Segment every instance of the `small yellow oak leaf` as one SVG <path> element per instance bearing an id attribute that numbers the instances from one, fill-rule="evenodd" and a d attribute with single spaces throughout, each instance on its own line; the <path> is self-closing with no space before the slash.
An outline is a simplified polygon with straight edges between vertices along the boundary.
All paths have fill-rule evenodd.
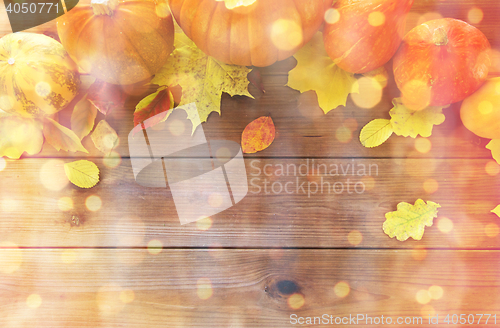
<path id="1" fill-rule="evenodd" d="M 492 211 L 491 209 L 491 212 L 496 214 L 496 215 L 500 217 L 500 205 L 496 206 Z"/>
<path id="2" fill-rule="evenodd" d="M 65 173 L 68 178 L 70 182 L 81 188 L 90 188 L 96 185 L 99 181 L 99 171 L 98 167 L 94 163 L 87 160 L 81 160 L 63 164 Z"/>
<path id="3" fill-rule="evenodd" d="M 244 66 L 228 65 L 220 62 L 202 52 L 184 33 L 177 31 L 175 37 L 175 49 L 170 56 L 167 62 L 153 78 L 152 83 L 162 86 L 171 86 L 180 85 L 182 89 L 182 95 L 179 106 L 195 103 L 198 112 L 199 118 L 195 117 L 196 113 L 188 113 L 188 119 L 192 120 L 193 126 L 192 131 L 194 131 L 198 125 L 206 121 L 211 112 L 216 112 L 220 114 L 221 97 L 223 92 L 225 92 L 232 96 L 237 95 L 242 95 L 254 98 L 248 91 L 249 80 L 246 77 L 251 70 Z"/>
<path id="4" fill-rule="evenodd" d="M 492 139 L 486 146 L 486 148 L 490 150 L 493 158 L 499 165 L 500 163 L 500 139 Z"/>
<path id="5" fill-rule="evenodd" d="M 364 126 L 361 130 L 359 139 L 361 143 L 364 147 L 371 148 L 376 147 L 380 145 L 386 141 L 393 133 L 392 126 L 390 120 L 386 119 L 374 119 Z"/>
<path id="6" fill-rule="evenodd" d="M 322 34 L 318 32 L 311 41 L 298 51 L 294 56 L 297 61 L 297 66 L 289 72 L 289 74 L 287 86 L 302 93 L 313 90 L 317 93 L 319 107 L 321 107 L 325 114 L 341 105 L 345 106 L 349 94 L 353 92 L 358 93 L 359 87 L 353 74 L 345 71 L 338 67 L 327 54 L 324 45 Z"/>
<path id="7" fill-rule="evenodd" d="M 391 109 L 389 113 L 391 117 L 391 123 L 395 134 L 400 136 L 416 138 L 419 135 L 423 137 L 427 137 L 431 136 L 433 126 L 442 124 L 445 120 L 445 116 L 442 113 L 442 107 L 434 106 L 430 106 L 423 109 L 415 111 L 410 109 L 405 106 L 400 98 L 393 99 L 394 108 Z"/>
<path id="8" fill-rule="evenodd" d="M 395 237 L 400 241 L 404 241 L 411 237 L 416 240 L 420 240 L 424 233 L 425 226 L 432 226 L 434 217 L 437 217 L 437 212 L 440 205 L 431 201 L 426 202 L 419 198 L 414 205 L 404 202 L 399 203 L 397 206 L 397 211 L 385 213 L 386 220 L 383 225 L 384 232 L 391 238 Z"/>
<path id="9" fill-rule="evenodd" d="M 5 156 L 12 159 L 19 159 L 23 152 L 33 155 L 41 151 L 43 143 L 42 125 L 41 122 L 31 118 L 26 118 L 16 115 L 7 116 L 3 114 L 0 118 L 0 157 Z"/>

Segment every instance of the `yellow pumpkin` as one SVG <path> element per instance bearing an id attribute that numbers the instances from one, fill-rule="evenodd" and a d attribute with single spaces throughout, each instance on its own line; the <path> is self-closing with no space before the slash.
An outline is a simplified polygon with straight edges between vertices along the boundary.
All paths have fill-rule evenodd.
<path id="1" fill-rule="evenodd" d="M 114 84 L 132 84 L 146 79 L 155 74 L 166 62 L 173 49 L 174 29 L 172 17 L 166 8 L 166 4 L 157 7 L 155 1 L 145 0 L 93 0 L 89 2 L 82 1 L 73 9 L 58 19 L 57 28 L 60 40 L 70 55 L 84 71 L 106 82 Z"/>
<path id="2" fill-rule="evenodd" d="M 230 2 L 237 4 L 241 1 L 219 0 L 169 0 L 170 7 L 177 22 L 189 38 L 205 53 L 225 63 L 248 66 L 269 66 L 275 62 L 290 57 L 313 37 L 320 27 L 324 19 L 325 12 L 332 4 L 333 0 L 258 0 L 242 1 L 248 5 L 231 7 Z"/>
<path id="3" fill-rule="evenodd" d="M 27 117 L 36 117 L 53 114 L 63 109 L 76 95 L 80 84 L 80 80 L 77 67 L 61 44 L 55 40 L 45 35 L 30 33 L 19 32 L 9 34 L 0 39 L 0 109 Z"/>

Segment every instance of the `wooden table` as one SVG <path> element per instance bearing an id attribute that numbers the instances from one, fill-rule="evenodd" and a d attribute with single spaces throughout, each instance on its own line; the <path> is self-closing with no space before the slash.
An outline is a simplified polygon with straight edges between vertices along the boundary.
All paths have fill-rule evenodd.
<path id="1" fill-rule="evenodd" d="M 249 90 L 256 98 L 222 96 L 222 116 L 213 113 L 203 127 L 208 140 L 223 139 L 239 142 L 244 126 L 261 115 L 272 115 L 278 135 L 268 150 L 245 156 L 249 181 L 256 173 L 255 166 L 286 164 L 301 165 L 313 160 L 318 164 L 361 165 L 378 167 L 369 177 L 353 177 L 354 181 L 363 181 L 367 187 L 363 193 L 267 194 L 251 185 L 248 195 L 235 206 L 200 223 L 180 225 L 170 189 L 141 187 L 134 181 L 126 138 L 133 125 L 133 108 L 150 90 L 138 89 L 129 99 L 125 109 L 113 112 L 107 119 L 122 139 L 117 150 L 121 163 L 113 168 L 95 148 L 89 137 L 83 140 L 90 154 L 57 152 L 47 144 L 39 155 L 8 162 L 0 174 L 0 327 L 282 327 L 299 326 L 299 318 L 328 316 L 328 323 L 351 326 L 355 323 L 344 318 L 360 316 L 359 326 L 371 326 L 366 317 L 372 317 L 374 327 L 390 317 L 394 325 L 398 318 L 406 319 L 409 327 L 429 326 L 429 317 L 439 316 L 439 325 L 456 326 L 461 314 L 473 316 L 477 327 L 478 314 L 492 315 L 487 325 L 483 316 L 481 326 L 493 326 L 495 314 L 500 324 L 499 218 L 490 211 L 500 203 L 500 177 L 485 169 L 493 159 L 485 146 L 488 141 L 475 136 L 463 127 L 458 114 L 460 103 L 445 110 L 446 122 L 434 128 L 430 151 L 422 153 L 415 149 L 415 139 L 394 136 L 379 148 L 365 149 L 358 140 L 360 129 L 373 118 L 387 118 L 392 99 L 399 95 L 391 78 L 380 103 L 373 109 L 359 109 L 351 101 L 324 116 L 312 92 L 301 94 L 285 86 L 288 72 L 296 63 L 292 58 L 261 70 L 264 94 L 251 85 Z M 415 0 L 408 23 L 438 15 L 467 20 L 470 8 L 480 8 L 485 16 L 476 26 L 484 32 L 494 48 L 500 46 L 499 20 L 500 7 L 495 0 Z M 395 211 L 397 203 L 404 201 L 412 203 L 419 198 L 440 203 L 439 215 L 432 227 L 427 227 L 422 240 L 400 242 L 385 235 L 382 228 L 386 212 Z M 101 181 L 95 188 L 84 190 L 65 182 L 49 168 L 81 158 L 93 160 L 101 170 Z M 335 132 L 345 125 L 352 129 L 352 140 L 339 141 Z M 86 203 L 90 196 L 97 196 L 103 202 L 99 210 L 91 211 Z M 72 198 L 73 208 L 64 212 L 58 205 L 62 197 Z M 439 188 L 431 194 L 423 185 L 431 178 Z M 288 177 L 270 176 L 271 181 L 286 182 Z M 3 16 L 2 35 L 10 32 Z M 299 177 L 303 182 L 318 177 Z M 345 176 L 331 180 L 345 182 Z"/>

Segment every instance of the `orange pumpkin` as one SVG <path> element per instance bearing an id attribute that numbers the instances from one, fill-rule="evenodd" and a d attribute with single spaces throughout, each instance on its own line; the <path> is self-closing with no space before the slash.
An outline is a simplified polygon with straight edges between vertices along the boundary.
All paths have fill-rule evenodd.
<path id="1" fill-rule="evenodd" d="M 94 0 L 83 4 L 81 0 L 79 5 L 58 19 L 57 27 L 60 40 L 70 55 L 84 71 L 106 82 L 116 84 L 132 84 L 146 79 L 155 74 L 166 62 L 173 49 L 174 33 L 173 21 L 169 12 L 157 7 L 155 2 L 148 0 Z"/>
<path id="2" fill-rule="evenodd" d="M 332 5 L 332 0 L 257 0 L 243 1 L 250 4 L 246 6 L 239 6 L 229 9 L 230 0 L 168 0 L 174 17 L 188 37 L 205 53 L 225 63 L 248 66 L 269 66 L 275 62 L 290 57 L 313 37 L 320 27 L 324 19 L 324 12 Z"/>

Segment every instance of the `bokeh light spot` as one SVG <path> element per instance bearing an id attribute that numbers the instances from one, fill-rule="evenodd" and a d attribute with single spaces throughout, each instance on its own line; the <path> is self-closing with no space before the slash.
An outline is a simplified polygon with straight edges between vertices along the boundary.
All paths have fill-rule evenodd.
<path id="1" fill-rule="evenodd" d="M 493 105 L 490 101 L 484 100 L 480 102 L 478 106 L 478 109 L 481 114 L 486 115 L 492 112 L 493 110 Z"/>
<path id="2" fill-rule="evenodd" d="M 438 182 L 434 179 L 426 179 L 423 184 L 423 188 L 426 193 L 431 194 L 437 191 L 439 187 L 439 186 Z"/>
<path id="3" fill-rule="evenodd" d="M 376 79 L 367 77 L 362 77 L 357 80 L 357 84 L 359 88 L 359 93 L 351 93 L 351 97 L 356 106 L 367 109 L 372 108 L 379 104 L 382 98 L 383 88 L 381 84 Z"/>
<path id="4" fill-rule="evenodd" d="M 147 250 L 150 254 L 155 255 L 159 254 L 162 250 L 163 246 L 163 244 L 161 241 L 154 239 L 150 241 L 149 242 L 147 246 Z"/>
<path id="5" fill-rule="evenodd" d="M 169 123 L 168 128 L 171 134 L 175 136 L 179 136 L 183 134 L 185 131 L 186 127 L 184 121 L 177 119 L 175 119 L 170 122 Z"/>
<path id="6" fill-rule="evenodd" d="M 61 197 L 58 201 L 58 206 L 59 210 L 64 211 L 70 211 L 72 208 L 73 210 L 73 200 L 69 197 Z"/>
<path id="7" fill-rule="evenodd" d="M 44 163 L 41 168 L 39 174 L 42 185 L 47 189 L 53 191 L 59 191 L 63 189 L 69 182 L 64 169 L 64 162 L 60 160 L 55 159 L 51 159 Z"/>
<path id="8" fill-rule="evenodd" d="M 109 284 L 111 285 L 106 285 L 99 288 L 96 297 L 96 301 L 101 314 L 106 315 L 111 315 L 115 314 L 119 312 L 123 309 L 124 305 L 120 298 L 122 290 L 121 286 L 114 284 Z"/>
<path id="9" fill-rule="evenodd" d="M 38 96 L 45 98 L 46 97 L 50 94 L 52 90 L 50 84 L 44 81 L 39 81 L 35 86 L 35 92 L 36 92 Z"/>
<path id="10" fill-rule="evenodd" d="M 480 8 L 474 7 L 468 11 L 467 18 L 469 23 L 472 24 L 478 24 L 482 21 L 484 16 L 483 12 Z"/>
<path id="11" fill-rule="evenodd" d="M 439 230 L 444 233 L 448 233 L 452 231 L 454 226 L 453 221 L 446 217 L 440 217 L 437 222 L 437 224 L 438 230 Z"/>
<path id="12" fill-rule="evenodd" d="M 325 21 L 329 24 L 334 24 L 338 22 L 340 18 L 340 14 L 338 10 L 333 8 L 329 8 L 325 13 L 324 17 Z"/>
<path id="13" fill-rule="evenodd" d="M 484 229 L 486 236 L 492 238 L 496 237 L 499 233 L 499 228 L 497 224 L 494 223 L 490 223 L 486 225 Z"/>
<path id="14" fill-rule="evenodd" d="M 61 254 L 61 261 L 66 264 L 70 264 L 75 262 L 77 257 L 77 255 L 75 251 L 70 249 L 65 249 Z"/>
<path id="15" fill-rule="evenodd" d="M 26 302 L 27 306 L 31 308 L 36 308 L 40 307 L 42 303 L 42 299 L 40 295 L 36 294 L 32 294 L 28 296 Z"/>
<path id="16" fill-rule="evenodd" d="M 120 296 L 119 297 L 120 301 L 126 304 L 130 303 L 135 299 L 135 295 L 134 291 L 129 289 L 125 289 L 120 292 Z"/>
<path id="17" fill-rule="evenodd" d="M 211 207 L 216 208 L 220 207 L 223 203 L 224 199 L 222 195 L 220 193 L 214 192 L 210 194 L 208 198 L 208 203 Z"/>
<path id="18" fill-rule="evenodd" d="M 335 135 L 337 140 L 342 143 L 348 143 L 352 140 L 353 134 L 352 136 L 352 132 L 348 127 L 342 126 L 340 126 L 340 127 L 336 129 L 336 131 Z"/>
<path id="19" fill-rule="evenodd" d="M 496 161 L 492 160 L 493 161 L 489 161 L 485 166 L 485 170 L 487 174 L 491 176 L 495 176 L 499 174 L 500 172 L 500 166 Z"/>
<path id="20" fill-rule="evenodd" d="M 294 309 L 298 309 L 302 307 L 305 303 L 305 299 L 303 295 L 297 293 L 293 293 L 288 299 L 287 302 L 290 308 Z"/>
<path id="21" fill-rule="evenodd" d="M 293 49 L 301 45 L 303 41 L 302 29 L 297 23 L 291 20 L 283 19 L 277 19 L 273 24 L 271 28 L 271 39 L 273 43 L 277 48 L 281 50 L 288 51 Z"/>
<path id="22" fill-rule="evenodd" d="M 111 168 L 115 168 L 121 164 L 122 160 L 122 159 L 119 153 L 115 151 L 111 151 L 110 153 L 103 158 L 103 163 L 106 167 Z"/>
<path id="23" fill-rule="evenodd" d="M 213 294 L 213 290 L 211 280 L 208 278 L 199 278 L 197 282 L 197 294 L 200 299 L 205 300 L 209 299 Z"/>
<path id="24" fill-rule="evenodd" d="M 2 255 L 0 258 L 0 272 L 7 274 L 13 273 L 19 269 L 23 261 L 23 257 L 22 250 L 18 248 L 16 244 L 11 242 L 5 241 L 0 243 L 0 247 L 5 248 L 10 248 L 2 251 Z"/>
<path id="25" fill-rule="evenodd" d="M 412 110 L 421 110 L 429 106 L 431 98 L 431 89 L 425 81 L 417 80 L 411 80 L 403 85 L 402 90 L 402 101 L 404 105 L 408 108 Z"/>
<path id="26" fill-rule="evenodd" d="M 87 209 L 93 212 L 99 211 L 102 206 L 102 201 L 100 197 L 96 195 L 92 195 L 88 197 L 87 198 L 85 203 L 87 208 Z"/>
<path id="27" fill-rule="evenodd" d="M 211 218 L 209 217 L 205 217 L 201 219 L 196 221 L 196 226 L 198 230 L 205 231 L 211 228 L 213 222 Z"/>
<path id="28" fill-rule="evenodd" d="M 412 250 L 412 257 L 416 260 L 421 261 L 425 259 L 427 254 L 427 250 L 425 248 L 417 246 L 413 249 Z"/>
<path id="29" fill-rule="evenodd" d="M 430 140 L 426 138 L 419 137 L 415 139 L 415 148 L 418 152 L 423 153 L 428 153 L 431 149 L 432 148 L 432 144 Z"/>
<path id="30" fill-rule="evenodd" d="M 354 245 L 354 246 L 358 245 L 362 242 L 363 238 L 362 233 L 356 230 L 352 230 L 354 231 L 349 232 L 348 237 L 347 237 L 350 244 Z"/>
<path id="31" fill-rule="evenodd" d="M 418 303 L 422 304 L 426 304 L 430 302 L 431 301 L 431 297 L 429 291 L 427 290 L 419 290 L 416 294 L 416 299 Z"/>
<path id="32" fill-rule="evenodd" d="M 443 295 L 444 292 L 441 286 L 434 285 L 430 287 L 428 291 L 431 298 L 432 299 L 436 300 L 440 299 Z"/>
<path id="33" fill-rule="evenodd" d="M 375 27 L 383 25 L 385 22 L 385 16 L 382 12 L 378 11 L 376 11 L 371 13 L 370 13 L 368 17 L 368 21 L 370 25 Z"/>
<path id="34" fill-rule="evenodd" d="M 334 287 L 334 292 L 338 297 L 343 298 L 347 296 L 350 292 L 350 287 L 348 283 L 344 282 L 338 282 Z"/>

